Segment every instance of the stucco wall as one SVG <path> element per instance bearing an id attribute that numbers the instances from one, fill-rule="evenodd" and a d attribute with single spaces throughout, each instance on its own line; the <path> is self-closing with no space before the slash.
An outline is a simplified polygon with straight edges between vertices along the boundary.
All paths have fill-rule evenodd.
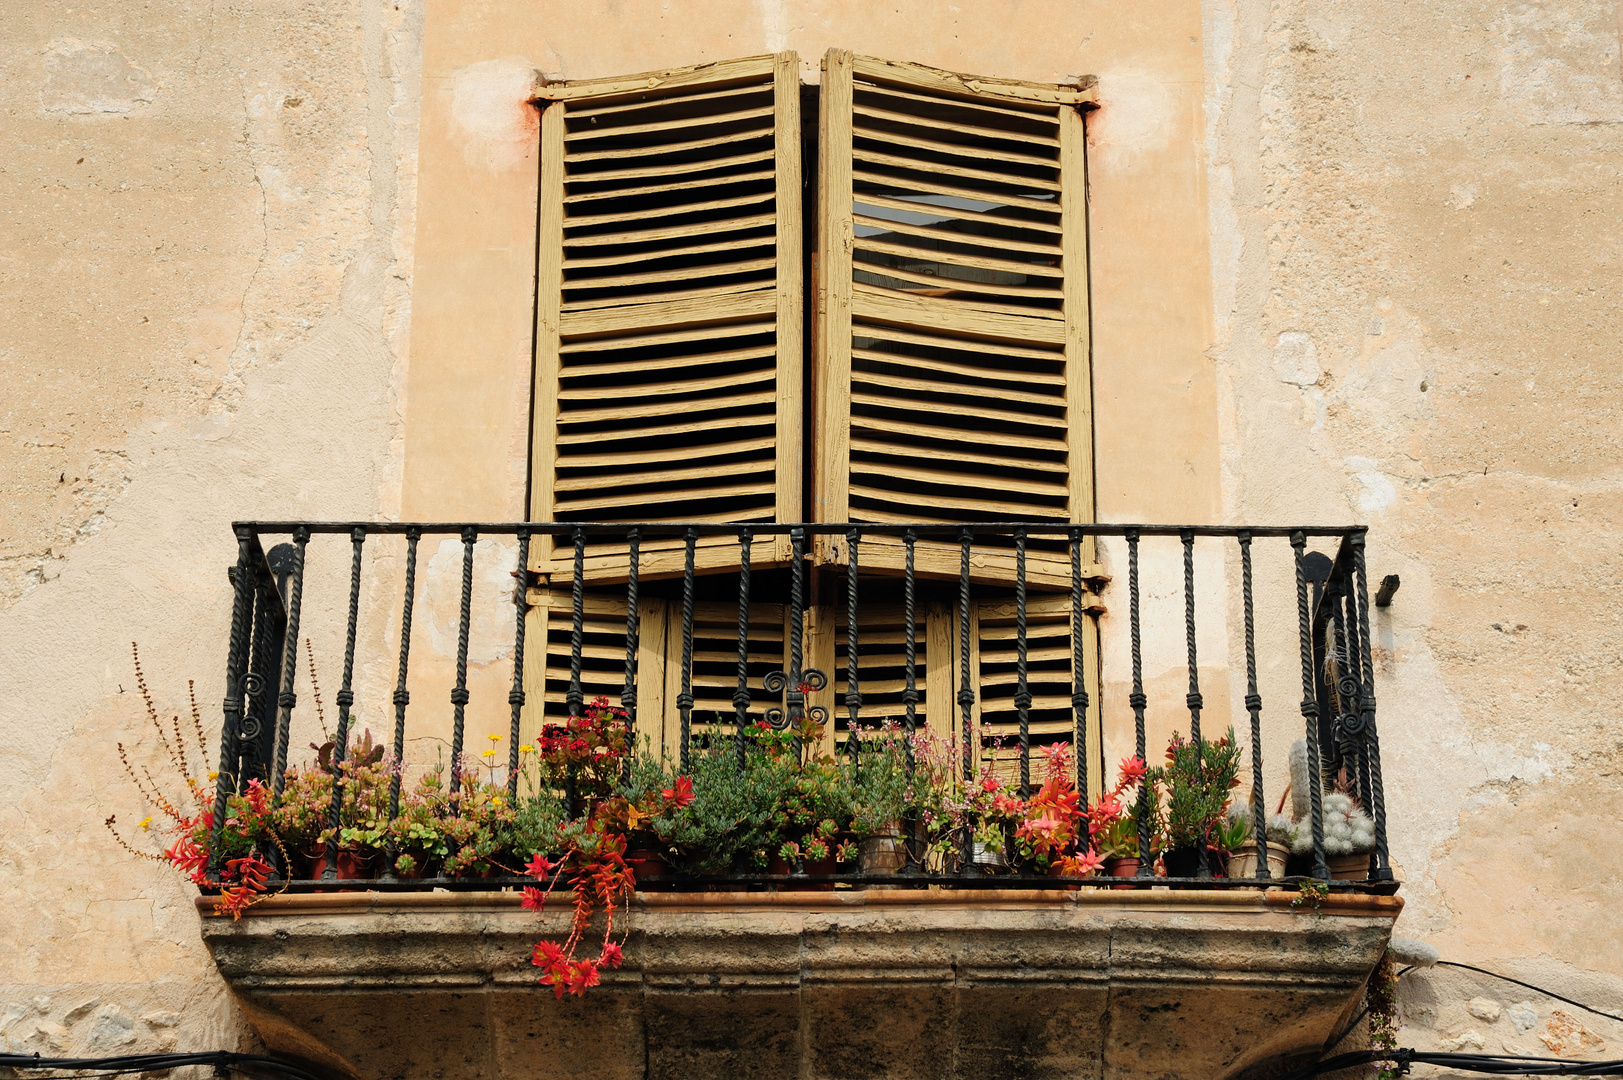
<path id="1" fill-rule="evenodd" d="M 1623 100 L 1617 4 L 1554 1 L 1526 3 L 1208 3 L 1206 12 L 1215 346 L 1222 405 L 1225 515 L 1250 521 L 1344 516 L 1371 524 L 1371 573 L 1400 573 L 1404 584 L 1390 608 L 1376 614 L 1382 737 L 1396 860 L 1408 874 L 1400 932 L 1427 938 L 1447 957 L 1515 975 L 1617 1013 L 1623 1002 L 1623 859 L 1606 823 L 1623 819 L 1623 719 L 1614 693 L 1623 651 L 1617 604 L 1621 571 L 1618 401 L 1623 400 L 1623 363 L 1617 357 Z M 1513 986 L 1451 972 L 1412 986 L 1419 1038 L 1538 1053 L 1552 1002 Z M 1480 993 L 1505 1005 L 1531 999 L 1541 1016 L 1534 1029 L 1465 1012 L 1465 1000 Z M 1561 1005 L 1618 1048 L 1623 1027 Z"/>
<path id="2" fill-rule="evenodd" d="M 1381 712 L 1395 857 L 1407 876 L 1401 932 L 1430 939 L 1446 957 L 1502 970 L 1617 1011 L 1623 1007 L 1623 866 L 1611 833 L 1623 814 L 1623 719 L 1611 693 L 1620 662 L 1619 360 L 1619 12 L 1612 2 L 1372 3 L 1239 0 L 1171 3 L 718 3 L 680 14 L 648 1 L 536 5 L 385 2 L 73 7 L 22 0 L 0 6 L 0 154 L 0 741 L 0 903 L 0 1036 L 28 1051 L 230 1045 L 243 1030 L 201 948 L 186 886 L 115 848 L 100 822 L 111 812 L 130 825 L 144 813 L 121 774 L 112 743 L 142 737 L 127 643 L 138 639 L 164 714 L 183 708 L 188 676 L 217 723 L 232 517 L 513 517 L 522 503 L 533 187 L 526 72 L 579 78 L 793 48 L 812 66 L 829 44 L 964 70 L 1049 80 L 1099 74 L 1103 106 L 1092 127 L 1099 497 L 1104 519 L 1369 522 L 1371 573 L 1403 575 L 1396 603 L 1378 615 Z M 1541 1050 L 1551 1003 L 1527 992 L 1455 975 L 1412 977 L 1409 1041 Z M 1289 653 L 1263 673 L 1271 753 L 1298 728 Z M 331 670 L 341 586 L 313 580 L 305 618 Z M 1532 1027 L 1467 1013 L 1477 995 L 1536 1006 Z M 1181 695 L 1177 635 L 1150 650 L 1155 677 Z M 363 670 L 362 701 L 381 704 L 383 671 Z M 1616 1049 L 1623 1026 L 1582 1017 Z M 387 618 L 362 643 L 386 654 Z M 294 745 L 319 732 L 302 707 Z M 1215 551 L 1202 564 L 1203 581 L 1225 572 Z"/>
<path id="3" fill-rule="evenodd" d="M 141 5 L 5 3 L 0 12 L 0 470 L 0 737 L 7 760 L 0 786 L 0 1027 L 13 1050 L 45 1053 L 234 1046 L 244 1029 L 200 943 L 186 888 L 170 871 L 120 852 L 101 823 L 116 812 L 128 836 L 145 813 L 118 764 L 114 742 L 144 739 L 128 644 L 138 640 L 163 714 L 184 710 L 189 676 L 215 731 L 222 690 L 225 568 L 234 558 L 230 519 L 273 512 L 320 516 L 393 514 L 398 503 L 402 393 L 409 316 L 421 7 L 393 2 L 210 4 L 174 1 Z M 331 628 L 342 591 L 323 588 L 307 623 Z M 150 727 L 135 760 L 159 764 Z"/>

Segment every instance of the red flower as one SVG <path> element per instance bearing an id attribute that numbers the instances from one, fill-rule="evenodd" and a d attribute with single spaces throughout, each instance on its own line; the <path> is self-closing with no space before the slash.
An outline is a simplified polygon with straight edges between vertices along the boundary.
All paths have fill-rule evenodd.
<path id="1" fill-rule="evenodd" d="M 524 887 L 522 891 L 523 897 L 521 903 L 524 910 L 537 912 L 543 909 L 547 895 L 540 890 L 532 887 Z"/>
<path id="2" fill-rule="evenodd" d="M 684 807 L 690 804 L 695 797 L 691 777 L 681 776 L 676 780 L 673 788 L 663 789 L 661 793 L 663 798 L 677 808 Z"/>
<path id="3" fill-rule="evenodd" d="M 525 874 L 540 879 L 544 879 L 550 876 L 557 866 L 541 854 L 535 854 L 525 868 Z"/>
<path id="4" fill-rule="evenodd" d="M 623 951 L 619 944 L 611 942 L 606 942 L 603 948 L 603 952 L 600 962 L 605 963 L 612 968 L 618 969 L 623 962 Z"/>

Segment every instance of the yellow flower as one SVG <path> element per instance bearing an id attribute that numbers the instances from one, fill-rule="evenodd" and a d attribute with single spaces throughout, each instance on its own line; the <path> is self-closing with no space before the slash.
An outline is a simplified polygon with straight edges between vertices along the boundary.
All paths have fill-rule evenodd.
<path id="1" fill-rule="evenodd" d="M 151 821 L 150 815 L 142 819 L 138 826 L 143 830 L 149 830 Z"/>
<path id="2" fill-rule="evenodd" d="M 505 803 L 500 795 L 492 797 L 492 803 L 493 807 L 498 808 L 502 807 Z"/>
<path id="3" fill-rule="evenodd" d="M 495 755 L 494 749 L 490 749 L 483 752 L 481 756 L 489 759 L 493 759 Z"/>
<path id="4" fill-rule="evenodd" d="M 498 734 L 491 734 L 487 736 L 491 742 L 494 743 L 501 741 L 502 736 Z"/>
<path id="5" fill-rule="evenodd" d="M 208 780 L 213 781 L 217 780 L 219 776 L 219 772 L 210 772 L 208 775 Z"/>
<path id="6" fill-rule="evenodd" d="M 528 743 L 526 743 L 521 745 L 520 749 L 521 753 L 527 754 L 534 751 L 534 746 Z"/>

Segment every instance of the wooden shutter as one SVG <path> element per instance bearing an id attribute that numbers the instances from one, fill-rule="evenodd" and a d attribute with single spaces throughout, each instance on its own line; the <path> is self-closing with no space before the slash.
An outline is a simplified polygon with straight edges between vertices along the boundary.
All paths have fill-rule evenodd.
<path id="1" fill-rule="evenodd" d="M 825 59 L 822 90 L 817 372 L 814 393 L 818 438 L 814 517 L 829 521 L 1091 521 L 1093 513 L 1084 133 L 1078 108 L 1092 91 L 972 77 L 833 51 Z M 956 550 L 921 543 L 921 573 L 957 574 Z M 1061 548 L 1035 545 L 1033 575 L 1061 585 Z M 1013 560 L 983 551 L 976 574 L 1006 578 Z M 821 556 L 839 562 L 839 544 L 823 544 Z"/>
<path id="2" fill-rule="evenodd" d="M 1011 600 L 974 600 L 969 607 L 970 667 L 976 696 L 971 708 L 971 722 L 983 762 L 994 762 L 999 773 L 1009 779 L 1018 779 L 1017 639 L 1016 606 Z M 1040 777 L 1038 746 L 1074 740 L 1071 604 L 1068 596 L 1029 597 L 1027 607 L 1027 684 L 1033 700 L 1027 717 L 1033 750 L 1033 779 Z M 922 605 L 931 655 L 937 658 L 921 695 L 928 705 L 921 712 L 936 737 L 945 737 L 961 754 L 962 712 L 957 700 L 961 667 L 961 645 L 957 605 L 943 600 Z M 1090 777 L 1094 790 L 1098 790 L 1100 673 L 1097 632 L 1093 618 L 1101 609 L 1085 598 L 1083 635 L 1085 684 L 1091 703 L 1087 719 Z"/>
<path id="3" fill-rule="evenodd" d="M 674 761 L 680 746 L 680 718 L 678 706 L 683 656 L 680 603 L 645 596 L 639 600 L 637 663 L 637 734 L 639 747 L 645 735 L 653 748 Z M 568 718 L 567 693 L 571 682 L 573 605 L 570 589 L 532 589 L 527 635 L 532 644 L 526 655 L 526 702 L 523 737 L 532 740 L 546 723 L 561 724 Z M 735 711 L 732 699 L 737 679 L 737 604 L 701 603 L 694 606 L 691 731 L 697 743 L 716 727 L 717 713 L 722 714 L 721 731 L 731 734 Z M 626 601 L 623 595 L 592 592 L 584 597 L 581 686 L 586 703 L 603 696 L 615 707 L 621 706 L 625 674 Z M 751 606 L 747 656 L 752 719 L 763 718 L 768 707 L 782 704 L 782 694 L 769 695 L 764 688 L 765 674 L 785 667 L 785 612 L 782 605 L 760 604 Z"/>
<path id="4" fill-rule="evenodd" d="M 780 521 L 800 518 L 802 251 L 798 60 L 786 53 L 635 76 L 546 86 L 542 111 L 535 396 L 530 516 L 540 521 Z M 679 540 L 644 543 L 646 574 L 680 570 Z M 623 547 L 593 543 L 588 570 L 594 577 L 624 572 Z M 539 543 L 534 568 L 556 572 L 568 563 L 567 545 Z M 700 566 L 736 565 L 737 549 L 705 542 Z M 780 541 L 765 537 L 753 552 L 758 562 L 782 557 Z"/>
<path id="5" fill-rule="evenodd" d="M 694 608 L 691 688 L 694 700 L 689 728 L 697 746 L 713 731 L 731 735 L 736 729 L 736 710 L 732 699 L 737 687 L 738 611 L 737 603 L 698 603 Z M 750 721 L 764 718 L 767 708 L 782 705 L 782 694 L 768 694 L 763 686 L 766 674 L 785 668 L 785 608 L 778 604 L 751 605 L 747 635 L 748 686 L 752 701 L 747 714 Z M 683 650 L 681 605 L 674 602 L 669 605 L 665 629 L 664 712 L 664 747 L 674 760 L 680 746 L 680 718 L 676 700 L 681 688 Z"/>
<path id="6" fill-rule="evenodd" d="M 570 589 L 542 589 L 530 591 L 531 608 L 526 625 L 524 738 L 532 740 L 546 723 L 561 724 L 568 718 L 567 694 L 571 681 L 573 625 L 573 601 Z M 626 604 L 624 595 L 589 594 L 584 598 L 581 682 L 585 702 L 604 696 L 615 708 L 621 705 L 625 679 Z M 644 598 L 639 602 L 638 683 L 639 733 L 651 734 L 657 746 L 663 734 L 659 719 L 663 712 L 664 648 L 666 605 L 662 600 Z"/>
<path id="7" fill-rule="evenodd" d="M 1032 598 L 1027 605 L 1027 685 L 1033 699 L 1028 713 L 1028 728 L 1033 749 L 1032 776 L 1035 783 L 1042 775 L 1037 746 L 1074 741 L 1072 611 L 1068 596 Z M 1019 780 L 1019 720 L 1015 697 L 1018 685 L 1016 607 L 1012 601 L 982 601 L 974 607 L 975 646 L 972 667 L 978 674 L 976 717 L 982 736 L 984 759 L 996 758 L 998 771 L 1009 779 Z M 1084 667 L 1092 703 L 1088 717 L 1088 741 L 1093 759 L 1097 761 L 1099 701 L 1097 640 L 1091 620 L 1084 627 Z"/>
<path id="8" fill-rule="evenodd" d="M 904 694 L 906 685 L 905 608 L 900 605 L 861 605 L 858 614 L 858 681 L 863 703 L 859 715 L 864 728 L 889 723 L 903 728 L 906 716 Z M 831 720 L 828 746 L 843 746 L 849 735 L 849 713 L 844 703 L 849 684 L 847 610 L 837 608 L 826 611 L 825 617 L 833 616 L 833 671 L 828 672 L 832 686 Z M 927 606 L 922 603 L 915 608 L 915 688 L 919 696 L 914 716 L 919 729 L 926 728 L 929 718 L 929 639 Z"/>

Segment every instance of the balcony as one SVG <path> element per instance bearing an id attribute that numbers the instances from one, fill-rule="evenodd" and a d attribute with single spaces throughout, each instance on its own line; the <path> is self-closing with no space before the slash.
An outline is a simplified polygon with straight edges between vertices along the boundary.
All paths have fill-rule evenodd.
<path id="1" fill-rule="evenodd" d="M 1402 905 L 1388 859 L 1362 529 L 1066 525 L 441 524 L 239 523 L 224 732 L 203 897 L 204 940 L 267 1045 L 342 1076 L 487 1075 L 962 1075 L 1265 1076 L 1316 1053 L 1346 1024 Z M 636 889 L 572 928 L 565 895 L 581 862 L 511 840 L 403 861 L 415 782 L 436 776 L 434 821 L 466 840 L 489 806 L 548 803 L 567 822 L 660 850 L 624 852 Z M 636 784 L 643 773 L 720 786 L 775 769 L 800 777 L 814 770 L 845 793 L 839 821 L 795 809 L 737 824 L 720 855 L 680 831 L 681 797 Z M 324 845 L 256 843 L 268 876 L 240 919 L 217 913 L 233 886 L 232 842 L 248 793 L 273 808 L 318 769 L 332 797 L 327 826 L 354 826 L 355 806 L 374 805 L 374 830 L 328 831 Z M 342 644 L 337 729 L 317 766 L 288 770 L 300 628 Z M 623 963 L 593 967 L 591 989 L 536 986 L 535 943 L 599 939 L 623 943 Z M 562 730 L 620 747 L 607 772 L 587 759 L 535 772 Z M 1180 750 L 1136 786 L 1106 767 L 1106 752 L 1160 762 L 1163 728 L 1176 717 Z M 383 665 L 392 674 L 384 742 L 355 749 L 358 697 L 384 698 Z M 443 585 L 438 647 L 425 650 L 423 540 Z M 894 828 L 874 825 L 887 768 L 898 774 Z M 1281 816 L 1285 749 L 1296 740 L 1292 814 Z M 1261 686 L 1284 679 L 1302 697 L 1264 710 Z M 1174 699 L 1159 656 L 1172 642 L 1185 660 Z M 334 625 L 312 631 L 305 598 L 320 593 L 326 615 Z M 1215 812 L 1187 809 L 1222 772 Z M 551 887 L 555 898 L 537 914 L 532 890 Z"/>

